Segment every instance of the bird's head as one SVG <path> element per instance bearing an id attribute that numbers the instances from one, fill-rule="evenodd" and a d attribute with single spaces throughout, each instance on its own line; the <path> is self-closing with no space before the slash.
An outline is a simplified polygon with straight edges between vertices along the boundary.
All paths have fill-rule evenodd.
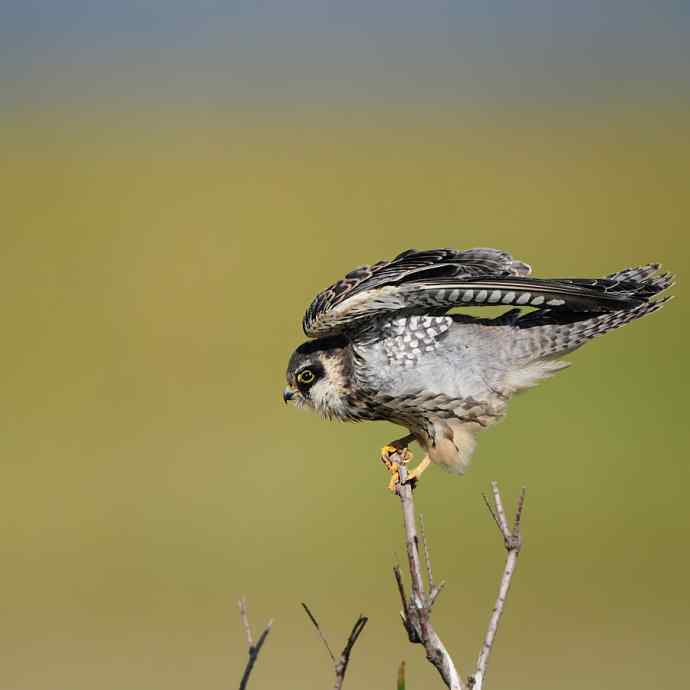
<path id="1" fill-rule="evenodd" d="M 349 352 L 347 352 L 347 341 L 343 338 L 326 338 L 307 342 L 299 346 L 293 353 L 289 360 L 286 377 L 287 385 L 283 393 L 284 402 L 293 401 L 298 407 L 307 406 L 330 418 L 334 417 L 343 418 L 347 416 L 347 394 L 350 387 L 348 379 L 349 363 Z"/>

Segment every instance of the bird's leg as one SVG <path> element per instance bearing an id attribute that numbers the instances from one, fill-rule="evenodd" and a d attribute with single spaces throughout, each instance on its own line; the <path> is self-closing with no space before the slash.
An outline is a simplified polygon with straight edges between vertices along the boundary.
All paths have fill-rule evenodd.
<path id="1" fill-rule="evenodd" d="M 428 455 L 425 455 L 424 459 L 412 470 L 408 472 L 406 478 L 406 482 L 411 482 L 414 489 L 414 487 L 424 471 L 428 468 L 431 463 L 431 461 Z"/>
<path id="2" fill-rule="evenodd" d="M 411 451 L 409 451 L 408 446 L 416 438 L 411 434 L 388 443 L 382 448 L 380 456 L 381 460 L 388 470 L 392 472 L 394 467 L 401 463 L 406 464 L 412 459 L 413 455 Z M 401 456 L 398 458 L 392 458 L 396 455 Z"/>
<path id="3" fill-rule="evenodd" d="M 383 447 L 381 451 L 380 458 L 392 476 L 387 488 L 395 494 L 395 488 L 400 479 L 398 469 L 400 464 L 405 465 L 411 461 L 413 457 L 412 452 L 406 447 L 416 438 L 411 434 L 402 438 L 392 441 Z"/>

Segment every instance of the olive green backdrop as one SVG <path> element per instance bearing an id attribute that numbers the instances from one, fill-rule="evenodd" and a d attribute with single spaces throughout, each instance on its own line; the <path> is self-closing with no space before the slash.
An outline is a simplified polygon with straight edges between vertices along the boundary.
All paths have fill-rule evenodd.
<path id="1" fill-rule="evenodd" d="M 431 468 L 415 495 L 427 527 L 437 577 L 448 581 L 433 620 L 464 674 L 476 657 L 497 589 L 504 550 L 480 496 L 497 479 L 511 507 L 523 483 L 528 487 L 523 553 L 489 669 L 489 690 L 681 688 L 690 674 L 688 575 L 688 317 L 690 125 L 688 95 L 690 24 L 682 3 L 494 3 L 158 2 L 5 3 L 0 13 L 0 152 L 0 551 L 0 690 L 218 690 L 237 687 L 247 654 L 236 602 L 245 595 L 255 627 L 275 621 L 249 690 L 332 687 L 331 663 L 299 604 L 307 601 L 338 648 L 360 611 L 371 619 L 355 649 L 345 686 L 349 690 L 393 689 L 399 661 L 407 660 L 409 690 L 439 688 L 436 674 L 402 632 L 391 565 L 404 556 L 399 504 L 390 494 L 377 451 L 401 431 L 389 424 L 337 425 L 282 404 L 287 357 L 301 341 L 301 315 L 314 294 L 355 266 L 392 256 L 407 248 L 494 246 L 509 250 L 546 276 L 596 276 L 655 259 L 679 274 L 676 299 L 662 311 L 596 341 L 569 357 L 573 367 L 513 401 L 506 421 L 482 436 L 469 473 L 460 479 Z"/>
<path id="2" fill-rule="evenodd" d="M 688 120 L 671 108 L 661 119 L 611 107 L 591 119 L 567 112 L 486 118 L 474 113 L 377 112 L 375 118 L 324 121 L 306 114 L 281 119 L 190 115 L 162 123 L 157 114 L 93 115 L 87 123 L 33 114 L 5 119 L 1 282 L 2 309 L 2 605 L 0 687 L 14 690 L 234 687 L 247 654 L 235 602 L 246 594 L 254 624 L 276 620 L 252 683 L 257 688 L 329 687 L 329 661 L 298 603 L 308 601 L 337 646 L 360 611 L 370 616 L 346 681 L 350 688 L 392 688 L 397 664 L 407 659 L 409 688 L 437 687 L 434 672 L 403 636 L 390 565 L 403 554 L 399 503 L 387 493 L 377 450 L 399 431 L 389 424 L 336 425 L 283 405 L 284 368 L 292 348 L 301 341 L 300 316 L 314 292 L 356 265 L 415 247 L 488 245 L 509 249 L 544 275 L 595 275 L 654 259 L 683 274 L 688 266 Z M 449 582 L 434 617 L 439 630 L 465 671 L 476 655 L 496 590 L 503 553 L 480 496 L 496 478 L 512 504 L 522 483 L 528 486 L 524 552 L 489 671 L 493 688 L 677 687 L 688 672 L 687 302 L 682 281 L 667 309 L 593 343 L 570 357 L 575 366 L 512 402 L 507 421 L 483 435 L 470 472 L 462 479 L 429 470 L 416 495 L 425 516 L 437 574 Z"/>

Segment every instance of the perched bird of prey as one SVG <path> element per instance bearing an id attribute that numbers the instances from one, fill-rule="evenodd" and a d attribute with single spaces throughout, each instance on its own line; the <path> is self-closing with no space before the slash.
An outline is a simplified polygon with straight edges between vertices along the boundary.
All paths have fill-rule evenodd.
<path id="1" fill-rule="evenodd" d="M 325 417 L 343 420 L 386 420 L 407 428 L 409 434 L 383 447 L 381 458 L 394 475 L 389 486 L 393 489 L 397 478 L 393 454 L 409 459 L 407 446 L 415 439 L 426 453 L 423 461 L 406 476 L 414 482 L 431 462 L 453 473 L 463 473 L 474 450 L 476 433 L 504 417 L 511 395 L 533 386 L 566 366 L 558 358 L 577 349 L 587 341 L 659 309 L 670 299 L 652 299 L 672 285 L 673 277 L 654 263 L 617 272 L 602 278 L 533 278 L 530 266 L 495 248 L 464 249 L 407 250 L 391 260 L 357 268 L 316 296 L 304 315 L 303 330 L 311 339 L 298 347 L 289 360 L 284 400 L 315 409 Z M 448 312 L 455 307 L 508 305 L 516 307 L 491 320 Z"/>

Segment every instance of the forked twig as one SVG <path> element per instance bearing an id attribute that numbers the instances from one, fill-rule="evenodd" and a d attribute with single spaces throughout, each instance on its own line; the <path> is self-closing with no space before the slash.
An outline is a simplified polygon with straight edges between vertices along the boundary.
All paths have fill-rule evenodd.
<path id="1" fill-rule="evenodd" d="M 505 603 L 521 546 L 521 520 L 525 499 L 525 488 L 520 493 L 512 528 L 508 523 L 501 495 L 496 482 L 491 482 L 493 504 L 484 496 L 488 509 L 502 536 L 507 553 L 506 562 L 501 579 L 498 597 L 492 612 L 482 648 L 479 655 L 475 673 L 468 678 L 466 687 L 451 657 L 430 622 L 431 610 L 445 583 L 434 585 L 431 561 L 423 521 L 421 521 L 421 539 L 426 565 L 428 591 L 423 581 L 419 550 L 420 537 L 417 532 L 412 486 L 406 482 L 406 470 L 401 457 L 400 462 L 396 462 L 399 478 L 396 491 L 401 503 L 412 593 L 408 600 L 399 566 L 394 566 L 393 570 L 402 605 L 401 618 L 410 642 L 424 645 L 427 660 L 435 667 L 449 690 L 482 690 L 489 658 Z"/>
<path id="2" fill-rule="evenodd" d="M 421 640 L 411 618 L 408 607 L 408 601 L 406 595 L 399 565 L 393 565 L 393 571 L 401 601 L 402 609 L 400 612 L 401 621 L 408 635 L 409 641 L 413 643 L 421 643 Z"/>
<path id="3" fill-rule="evenodd" d="M 239 600 L 238 605 L 240 612 L 241 621 L 245 630 L 247 638 L 248 646 L 250 648 L 254 646 L 251 628 L 248 618 L 246 599 L 243 598 Z"/>
<path id="4" fill-rule="evenodd" d="M 272 620 L 269 621 L 255 644 L 253 642 L 251 628 L 249 622 L 246 601 L 243 597 L 238 603 L 241 620 L 247 636 L 248 646 L 248 660 L 242 677 L 240 683 L 239 690 L 245 690 L 250 676 L 260 652 L 272 627 Z"/>
<path id="5" fill-rule="evenodd" d="M 336 663 L 336 659 L 324 634 L 317 620 L 308 607 L 303 601 L 301 604 L 312 623 L 316 629 L 323 643 L 326 648 L 331 659 L 334 664 Z"/>
<path id="6" fill-rule="evenodd" d="M 337 661 L 316 618 L 307 605 L 303 601 L 302 606 L 310 620 L 316 629 L 334 665 L 335 675 L 335 679 L 334 690 L 341 690 L 346 672 L 348 667 L 352 650 L 368 621 L 367 617 L 360 615 L 357 619 L 343 649 Z"/>
<path id="7" fill-rule="evenodd" d="M 420 514 L 420 530 L 424 553 L 424 558 L 427 570 L 427 580 L 430 591 L 434 591 L 435 587 L 433 577 L 432 565 L 429 552 L 428 544 L 426 538 L 423 514 Z"/>
<path id="8" fill-rule="evenodd" d="M 398 469 L 400 480 L 396 489 L 401 502 L 412 593 L 408 601 L 405 594 L 399 567 L 394 568 L 395 578 L 402 601 L 404 611 L 400 614 L 410 642 L 423 644 L 427 659 L 437 670 L 449 690 L 464 690 L 464 685 L 451 657 L 430 621 L 431 609 L 443 586 L 433 587 L 432 574 L 426 539 L 421 539 L 426 558 L 429 592 L 427 593 L 422 574 L 419 551 L 419 537 L 417 533 L 416 518 L 411 485 L 406 482 L 406 470 L 404 464 L 400 463 Z"/>
<path id="9" fill-rule="evenodd" d="M 468 685 L 471 690 L 482 690 L 489 658 L 503 611 L 522 543 L 521 530 L 521 520 L 527 490 L 523 487 L 519 496 L 512 528 L 508 524 L 503 507 L 501 496 L 496 482 L 491 482 L 495 512 L 487 498 L 484 497 L 490 512 L 497 524 L 502 535 L 507 553 L 506 561 L 500 583 L 498 596 L 490 618 L 489 623 L 482 647 L 478 657 L 476 671 L 468 680 Z"/>
<path id="10" fill-rule="evenodd" d="M 349 663 L 352 650 L 360 635 L 368 621 L 368 618 L 360 615 L 356 621 L 335 667 L 336 675 L 336 681 L 334 686 L 334 690 L 340 690 L 342 686 L 347 668 Z"/>

